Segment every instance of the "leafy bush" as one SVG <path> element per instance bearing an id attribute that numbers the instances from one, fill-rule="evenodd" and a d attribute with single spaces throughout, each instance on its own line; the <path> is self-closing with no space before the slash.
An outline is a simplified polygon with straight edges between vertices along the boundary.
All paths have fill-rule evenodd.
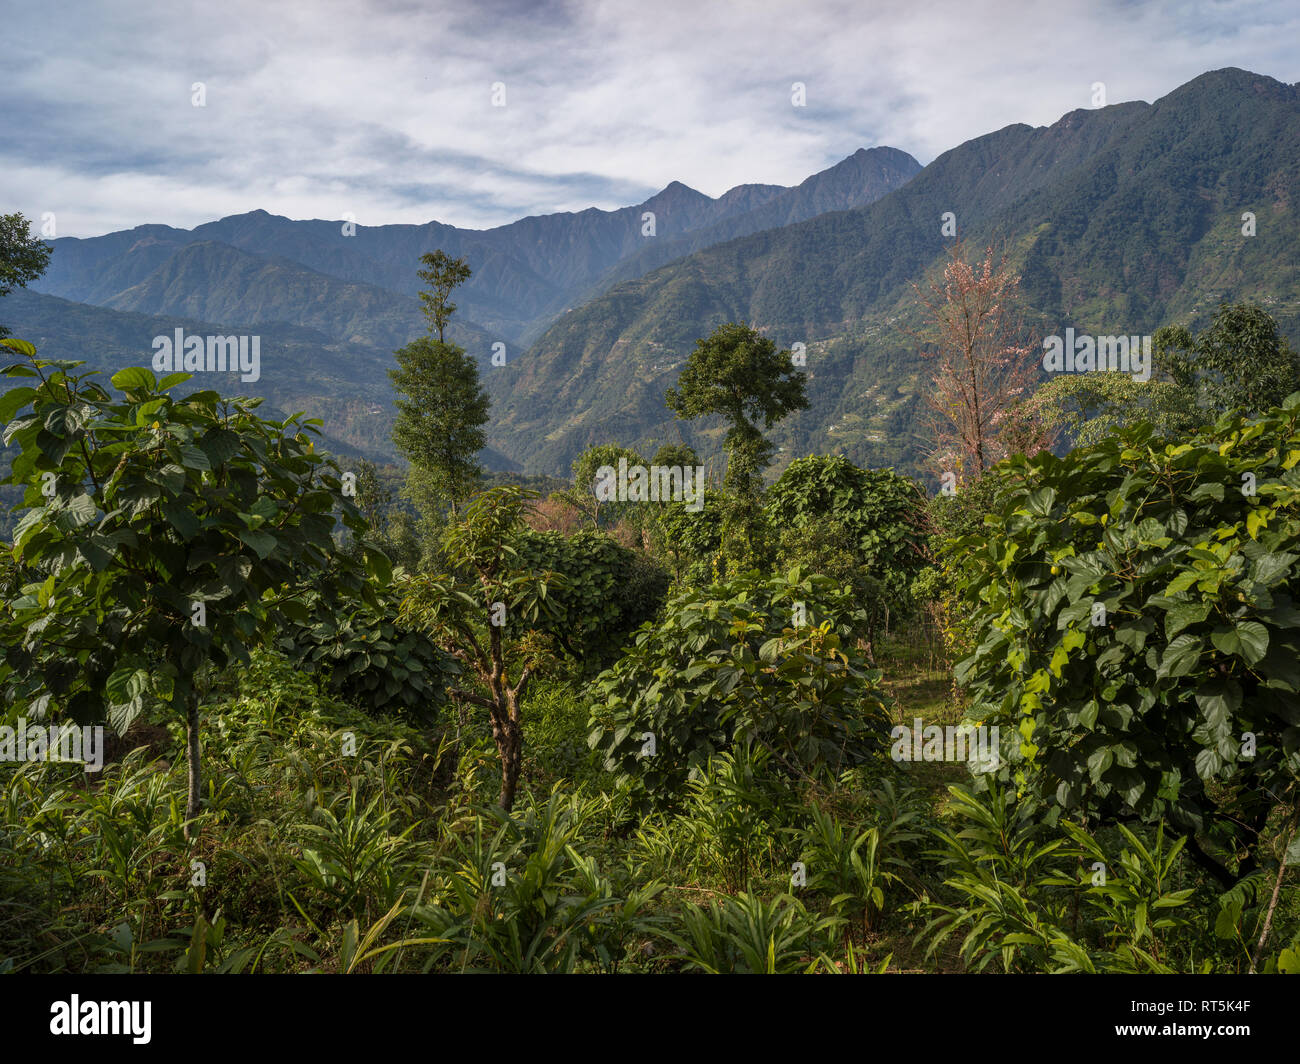
<path id="1" fill-rule="evenodd" d="M 1167 818 L 1183 834 L 1220 831 L 1223 843 L 1253 848 L 1275 802 L 1285 794 L 1294 805 L 1300 764 L 1300 613 L 1300 399 L 1300 393 L 1262 419 L 1224 418 L 1207 434 L 1177 445 L 1155 441 L 1148 425 L 1125 430 L 1103 443 L 1062 457 L 1013 458 L 993 526 L 960 542 L 962 599 L 984 638 L 956 673 L 975 699 L 973 713 L 1021 740 L 1004 750 L 1003 776 L 1043 801 L 1118 817 Z M 1233 879 L 1227 868 L 1207 863 L 1225 883 Z M 1236 869 L 1239 876 L 1253 868 L 1253 857 Z M 1191 839 L 1192 856 L 1208 861 Z"/>
<path id="2" fill-rule="evenodd" d="M 446 701 L 446 686 L 460 671 L 455 659 L 438 648 L 428 637 L 397 622 L 399 600 L 396 592 L 381 592 L 377 608 L 366 603 L 344 602 L 315 592 L 308 597 L 309 622 L 290 625 L 279 641 L 280 646 L 296 663 L 321 674 L 328 691 L 373 713 L 404 711 L 429 724 Z"/>
<path id="3" fill-rule="evenodd" d="M 679 931 L 665 931 L 662 936 L 675 945 L 687 970 L 716 974 L 791 974 L 814 971 L 821 958 L 820 953 L 827 944 L 828 934 L 840 921 L 808 912 L 799 900 L 786 893 L 767 900 L 747 893 L 712 901 L 706 909 L 687 902 L 681 913 Z"/>
<path id="4" fill-rule="evenodd" d="M 914 600 L 929 609 L 936 620 L 948 653 L 955 659 L 967 657 L 974 651 L 983 635 L 970 613 L 960 600 L 957 572 L 965 552 L 961 544 L 965 538 L 982 534 L 984 519 L 996 506 L 1001 478 L 995 474 L 987 474 L 977 478 L 966 478 L 955 495 L 936 495 L 928 503 L 928 518 L 931 526 L 930 549 L 936 563 L 919 571 L 913 582 L 911 593 Z"/>
<path id="5" fill-rule="evenodd" d="M 957 895 L 954 904 L 928 903 L 925 907 L 933 917 L 922 933 L 932 955 L 950 936 L 965 932 L 959 955 L 977 972 L 999 960 L 1004 971 L 1169 973 L 1167 940 L 1195 926 L 1194 916 L 1185 909 L 1194 889 L 1174 889 L 1183 842 L 1166 843 L 1162 825 L 1149 846 L 1123 825 L 1119 829 L 1124 844 L 1118 856 L 1078 825 L 1065 823 L 1060 832 L 1051 833 L 1030 803 L 1016 803 L 1004 789 L 995 786 L 983 799 L 962 787 L 950 787 L 955 818 L 964 825 L 958 832 L 938 831 L 942 847 L 938 855 L 948 875 L 944 885 Z"/>
<path id="6" fill-rule="evenodd" d="M 542 627 L 574 658 L 602 666 L 612 659 L 630 633 L 655 616 L 667 592 L 668 575 L 643 556 L 624 547 L 603 532 L 581 531 L 568 538 L 557 531 L 540 532 L 528 529 L 514 543 L 522 564 L 532 571 L 553 571 L 563 575 L 563 582 L 549 591 L 555 613 Z M 522 634 L 522 625 L 506 625 L 512 635 Z"/>
<path id="7" fill-rule="evenodd" d="M 812 808 L 812 824 L 804 835 L 804 852 L 801 858 L 811 871 L 808 886 L 831 895 L 831 908 L 837 912 L 848 906 L 863 932 L 870 932 L 886 906 L 886 889 L 903 883 L 910 862 L 902 855 L 902 847 L 923 837 L 909 826 L 918 816 L 917 810 L 910 807 L 910 795 L 899 796 L 886 780 L 881 789 L 871 792 L 872 806 L 883 811 L 897 810 L 893 816 L 886 816 L 881 823 L 864 827 L 858 823 L 846 831 L 844 823 L 828 811 L 816 807 Z"/>
<path id="8" fill-rule="evenodd" d="M 686 779 L 735 743 L 752 743 L 770 751 L 772 770 L 792 776 L 816 775 L 858 762 L 884 745 L 890 723 L 877 672 L 869 669 L 852 639 L 864 616 L 849 592 L 828 579 L 794 570 L 785 577 L 766 578 L 755 572 L 705 590 L 684 590 L 667 604 L 663 621 L 643 629 L 634 647 L 592 683 L 589 745 L 600 752 L 616 783 L 639 803 L 666 805 L 680 798 Z M 650 753 L 646 733 L 653 735 L 653 757 Z"/>
<path id="9" fill-rule="evenodd" d="M 859 468 L 841 456 L 810 456 L 793 461 L 768 491 L 764 501 L 770 521 L 783 530 L 814 530 L 833 521 L 842 528 L 861 568 L 880 585 L 881 602 L 894 612 L 904 612 L 911 606 L 910 589 L 915 575 L 926 565 L 927 524 L 924 496 L 916 482 L 889 469 L 871 470 Z"/>
<path id="10" fill-rule="evenodd" d="M 447 945 L 431 960 L 452 970 L 522 973 L 571 973 L 587 958 L 614 967 L 622 958 L 610 947 L 625 940 L 640 908 L 654 893 L 643 889 L 630 912 L 586 851 L 582 838 L 586 825 L 596 813 L 601 800 L 566 794 L 556 787 L 544 804 L 529 799 L 514 817 L 497 808 L 474 810 L 473 830 L 453 839 L 452 848 L 436 867 L 429 904 L 415 908 L 417 918 Z M 482 829 L 495 821 L 496 829 L 490 836 Z"/>

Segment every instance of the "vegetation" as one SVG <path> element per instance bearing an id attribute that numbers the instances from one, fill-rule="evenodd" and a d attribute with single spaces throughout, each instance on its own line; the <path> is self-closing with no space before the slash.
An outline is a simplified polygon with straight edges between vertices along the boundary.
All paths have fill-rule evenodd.
<path id="1" fill-rule="evenodd" d="M 398 413 L 392 434 L 397 451 L 411 463 L 411 497 L 426 519 L 437 513 L 437 503 L 444 502 L 454 516 L 483 474 L 476 458 L 486 440 L 482 426 L 487 422 L 490 401 L 480 385 L 477 364 L 461 348 L 443 342 L 444 331 L 455 305 L 447 299 L 452 288 L 469 277 L 469 269 L 461 260 L 449 261 L 440 251 L 424 258 L 430 268 L 419 273 L 433 291 L 420 293 L 431 328 L 436 327 L 439 335 L 435 341 L 431 335 L 415 339 L 396 352 L 398 368 L 389 372 L 395 388 L 404 397 L 397 400 Z"/>
<path id="2" fill-rule="evenodd" d="M 955 492 L 933 497 L 897 470 L 860 468 L 842 455 L 793 456 L 768 488 L 759 473 L 774 451 L 760 430 L 800 407 L 805 385 L 789 356 L 745 326 L 726 325 L 700 344 L 670 399 L 684 416 L 728 418 L 729 470 L 696 500 L 611 501 L 590 489 L 600 469 L 651 451 L 594 440 L 574 464 L 575 483 L 549 496 L 503 476 L 490 485 L 428 465 L 421 527 L 396 468 L 340 463 L 317 450 L 315 422 L 260 418 L 256 403 L 126 368 L 105 387 L 75 362 L 41 359 L 30 344 L 7 338 L 12 386 L 0 399 L 18 516 L 0 567 L 0 909 L 0 971 L 339 972 L 1300 972 L 1300 612 L 1300 390 L 1274 401 L 1294 360 L 1265 315 L 1226 306 L 1207 334 L 1162 333 L 1168 386 L 1199 397 L 1186 433 L 1147 415 L 1176 408 L 1124 392 L 1002 399 L 1025 425 L 1078 399 L 1075 448 L 1058 454 L 981 419 Z M 51 728 L 108 726 L 101 768 L 84 742 L 66 759 Z M 442 329 L 461 269 L 434 258 L 431 320 Z M 688 445 L 659 443 L 655 464 L 699 466 Z M 1229 408 L 1210 420 L 1229 365 L 1239 375 Z M 442 357 L 452 346 L 428 336 L 419 349 Z M 463 473 L 480 453 L 466 433 Z M 1001 359 L 1004 344 L 965 349 Z M 429 382 L 411 360 L 412 390 Z"/>
<path id="3" fill-rule="evenodd" d="M 52 249 L 46 244 L 30 235 L 30 222 L 20 213 L 0 215 L 0 297 L 4 297 L 16 288 L 22 288 L 42 274 L 46 269 Z M 7 335 L 7 331 L 0 325 L 0 337 Z"/>

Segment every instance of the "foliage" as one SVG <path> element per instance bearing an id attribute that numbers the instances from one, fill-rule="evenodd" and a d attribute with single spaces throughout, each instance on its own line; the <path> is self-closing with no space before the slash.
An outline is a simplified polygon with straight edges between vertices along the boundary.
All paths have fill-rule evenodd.
<path id="1" fill-rule="evenodd" d="M 1173 440 L 1181 439 L 1204 427 L 1208 419 L 1188 391 L 1171 381 L 1162 379 L 1136 380 L 1128 373 L 1100 372 L 1059 374 L 1040 386 L 1024 404 L 1025 410 L 1074 447 L 1096 445 L 1121 427 L 1142 422 L 1150 424 L 1160 436 Z"/>
<path id="2" fill-rule="evenodd" d="M 918 573 L 911 590 L 914 601 L 924 604 L 936 620 L 949 656 L 956 661 L 968 657 L 982 639 L 983 633 L 960 599 L 958 573 L 965 551 L 960 545 L 968 537 L 982 535 L 985 517 L 995 509 L 1002 478 L 993 473 L 977 478 L 967 478 L 952 495 L 938 494 L 928 501 L 928 520 L 933 531 L 930 538 L 929 550 L 936 563 Z"/>
<path id="3" fill-rule="evenodd" d="M 462 518 L 447 531 L 446 556 L 459 562 L 457 573 L 412 577 L 404 587 L 400 620 L 445 642 L 447 650 L 473 672 L 485 693 L 462 687 L 450 689 L 451 698 L 487 709 L 502 768 L 499 804 L 508 812 L 514 800 L 522 759 L 521 702 L 542 658 L 532 636 L 559 618 L 557 604 L 548 592 L 563 585 L 563 578 L 551 571 L 533 571 L 523 562 L 515 545 L 524 529 L 524 510 L 536 493 L 509 486 L 484 491 L 473 500 Z M 507 646 L 505 628 L 511 621 L 522 626 L 526 638 L 513 648 Z"/>
<path id="4" fill-rule="evenodd" d="M 15 288 L 22 288 L 45 272 L 52 251 L 51 247 L 29 233 L 30 222 L 20 213 L 0 214 L 0 297 L 7 295 Z M 7 334 L 0 326 L 0 338 Z"/>
<path id="5" fill-rule="evenodd" d="M 833 522 L 848 536 L 857 565 L 878 584 L 881 597 L 893 611 L 903 613 L 911 606 L 910 590 L 914 577 L 925 566 L 928 525 L 923 493 L 915 482 L 890 470 L 864 470 L 840 456 L 809 456 L 792 462 L 765 495 L 765 505 L 772 523 L 787 530 L 792 541 L 815 535 Z"/>
<path id="6" fill-rule="evenodd" d="M 11 339 L 0 342 L 26 359 L 3 371 L 10 378 L 38 378 L 40 386 L 12 388 L 0 404 L 6 442 L 20 447 L 6 482 L 25 486 L 28 511 L 14 532 L 13 556 L 28 582 L 9 605 L 0 678 L 9 699 L 27 704 L 33 718 L 48 713 L 90 724 L 109 719 L 123 732 L 149 698 L 168 703 L 189 730 L 189 816 L 197 814 L 200 791 L 196 675 L 208 662 L 218 668 L 248 659 L 248 646 L 306 615 L 300 592 L 336 554 L 337 512 L 358 538 L 365 533 L 357 510 L 342 493 L 337 464 L 314 450 L 311 420 L 264 421 L 253 413 L 256 401 L 223 401 L 214 391 L 195 392 L 179 400 L 168 392 L 189 377 L 176 373 L 159 382 L 149 370 L 135 367 L 119 371 L 111 381 L 124 395 L 117 401 L 89 375 L 71 372 L 81 363 L 41 361 L 30 344 Z M 353 559 L 338 554 L 332 576 L 339 593 L 375 601 L 373 588 Z M 364 550 L 370 572 L 388 579 L 388 564 L 381 552 Z"/>
<path id="7" fill-rule="evenodd" d="M 897 813 L 878 824 L 850 826 L 846 832 L 844 823 L 828 810 L 814 806 L 811 811 L 811 824 L 804 834 L 804 851 L 801 858 L 811 871 L 809 886 L 830 895 L 831 908 L 838 912 L 849 906 L 855 922 L 865 934 L 875 929 L 886 904 L 886 890 L 904 883 L 911 865 L 903 851 L 906 845 L 923 837 L 910 826 L 919 816 L 917 809 L 906 801 L 901 803 L 891 784 L 887 781 L 872 794 L 872 807 L 884 810 L 896 808 Z"/>
<path id="8" fill-rule="evenodd" d="M 557 494 L 584 515 L 594 529 L 608 527 L 637 508 L 638 504 L 622 500 L 602 498 L 603 491 L 597 491 L 601 479 L 598 474 L 602 469 L 611 468 L 617 471 L 622 459 L 630 467 L 645 464 L 643 458 L 634 450 L 614 444 L 605 444 L 586 448 L 572 462 L 573 489 Z"/>
<path id="9" fill-rule="evenodd" d="M 774 771 L 800 778 L 837 770 L 871 756 L 889 729 L 886 703 L 877 686 L 880 673 L 870 671 L 852 639 L 865 617 L 848 592 L 827 578 L 795 572 L 767 579 L 755 572 L 703 590 L 683 590 L 666 604 L 662 622 L 643 630 L 618 663 L 593 681 L 589 744 L 599 751 L 616 784 L 639 802 L 662 806 L 677 800 L 688 777 L 703 769 L 713 755 L 748 742 L 769 750 Z M 647 733 L 653 736 L 653 754 L 649 753 Z"/>
<path id="10" fill-rule="evenodd" d="M 1204 411 L 1206 419 L 1240 408 L 1247 415 L 1263 413 L 1300 388 L 1300 357 L 1279 332 L 1277 323 L 1258 303 L 1221 304 L 1208 327 L 1194 336 L 1185 326 L 1168 326 L 1157 331 L 1153 338 L 1157 366 L 1183 394 L 1193 410 Z"/>
<path id="11" fill-rule="evenodd" d="M 950 787 L 954 815 L 963 825 L 958 832 L 937 832 L 942 848 L 938 855 L 949 873 L 944 885 L 955 893 L 954 903 L 932 902 L 925 906 L 932 917 L 920 937 L 928 939 L 931 954 L 952 935 L 966 931 L 959 950 L 963 959 L 976 972 L 999 960 L 1004 971 L 1170 973 L 1164 942 L 1167 936 L 1194 925 L 1192 915 L 1185 910 L 1194 889 L 1174 889 L 1182 841 L 1167 845 L 1162 828 L 1157 828 L 1153 845 L 1147 846 L 1127 827 L 1118 828 L 1124 844 L 1119 856 L 1078 825 L 1063 824 L 1064 833 L 1052 836 L 1030 806 L 1015 804 L 1004 790 L 995 787 L 984 801 L 964 788 Z"/>
<path id="12" fill-rule="evenodd" d="M 603 533 L 583 530 L 567 538 L 557 532 L 522 531 L 514 544 L 520 562 L 531 571 L 560 573 L 564 580 L 549 595 L 553 619 L 545 620 L 538 629 L 551 635 L 566 652 L 583 663 L 607 665 L 634 629 L 655 616 L 667 593 L 667 575 L 644 556 L 622 546 Z M 521 619 L 511 618 L 506 631 L 518 638 L 526 629 Z"/>
<path id="13" fill-rule="evenodd" d="M 689 510 L 684 502 L 661 503 L 655 511 L 649 534 L 651 546 L 656 556 L 670 566 L 676 583 L 704 586 L 724 578 L 726 567 L 724 553 L 723 523 L 720 516 L 728 507 L 728 497 L 715 489 L 705 488 L 698 510 Z"/>
<path id="14" fill-rule="evenodd" d="M 682 908 L 680 930 L 663 932 L 663 937 L 675 945 L 688 970 L 715 974 L 793 974 L 815 970 L 829 933 L 840 921 L 808 912 L 799 900 L 786 893 L 767 900 L 746 892 L 733 897 L 710 901 L 707 908 L 688 903 Z"/>
<path id="15" fill-rule="evenodd" d="M 487 423 L 490 400 L 479 382 L 478 365 L 460 348 L 426 336 L 413 340 L 395 353 L 399 368 L 389 371 L 395 388 L 401 395 L 392 437 L 396 448 L 423 476 L 434 496 L 447 500 L 454 512 L 476 485 L 482 472 L 476 458 L 486 439 L 482 426 Z"/>
<path id="16" fill-rule="evenodd" d="M 1185 443 L 1163 443 L 1143 424 L 1124 430 L 1102 444 L 1059 458 L 1046 454 L 1010 461 L 998 507 L 983 535 L 958 541 L 960 597 L 983 639 L 956 673 L 975 699 L 972 713 L 1020 740 L 1004 751 L 1003 775 L 1044 802 L 1112 817 L 1165 818 L 1182 833 L 1215 833 L 1222 845 L 1251 851 L 1277 796 L 1293 794 L 1300 765 L 1300 615 L 1295 607 L 1300 549 L 1300 404 L 1300 393 L 1258 421 L 1226 416 L 1210 431 Z M 1206 865 L 1228 884 L 1234 873 L 1212 861 Z M 1247 856 L 1234 875 L 1248 874 L 1255 860 Z M 1191 838 L 1192 856 L 1208 861 Z"/>
<path id="17" fill-rule="evenodd" d="M 401 603 L 395 591 L 386 590 L 378 595 L 377 605 L 339 600 L 336 596 L 311 591 L 303 599 L 310 613 L 306 623 L 292 623 L 279 638 L 279 645 L 291 659 L 310 670 L 321 672 L 324 688 L 337 697 L 374 713 L 408 713 L 424 723 L 431 723 L 447 700 L 445 688 L 460 672 L 453 658 L 434 644 L 425 634 L 405 627 L 396 620 Z"/>
<path id="18" fill-rule="evenodd" d="M 730 494 L 748 498 L 757 497 L 761 488 L 761 472 L 774 452 L 771 444 L 764 440 L 756 423 L 760 418 L 765 429 L 790 413 L 808 407 L 804 375 L 796 371 L 789 351 L 778 351 L 774 342 L 743 323 L 730 322 L 717 327 L 709 336 L 698 341 L 679 377 L 678 385 L 666 393 L 667 406 L 680 418 L 692 419 L 708 415 L 721 415 L 729 425 L 724 444 L 729 459 L 724 485 Z"/>
<path id="19" fill-rule="evenodd" d="M 416 273 L 429 287 L 419 293 L 423 312 L 428 320 L 431 334 L 435 327 L 438 332 L 438 341 L 441 345 L 445 339 L 444 331 L 457 306 L 449 300 L 451 290 L 469 279 L 472 272 L 463 258 L 452 259 L 439 248 L 433 252 L 422 255 L 420 261 L 426 267 Z"/>
<path id="20" fill-rule="evenodd" d="M 457 971 L 488 971 L 518 973 L 573 972 L 584 958 L 598 959 L 605 967 L 616 968 L 622 960 L 621 939 L 626 930 L 604 923 L 625 900 L 614 893 L 610 880 L 600 875 L 581 838 L 585 826 L 598 811 L 600 800 L 565 794 L 557 786 L 544 804 L 530 800 L 516 817 L 495 809 L 479 809 L 472 830 L 458 837 L 434 874 L 430 902 L 416 911 L 420 923 L 448 942 L 446 949 Z M 483 828 L 494 824 L 497 830 L 488 836 Z M 642 893 L 642 899 L 654 896 L 652 890 Z"/>

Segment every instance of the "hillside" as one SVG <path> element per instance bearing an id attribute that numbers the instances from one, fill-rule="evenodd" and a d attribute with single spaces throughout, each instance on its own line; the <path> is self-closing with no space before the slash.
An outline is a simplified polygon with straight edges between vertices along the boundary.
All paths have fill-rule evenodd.
<path id="1" fill-rule="evenodd" d="M 19 290 L 0 302 L 1 319 L 12 334 L 35 344 L 41 357 L 79 360 L 108 375 L 128 366 L 150 366 L 153 358 L 152 340 L 157 336 L 172 336 L 178 327 L 188 335 L 220 335 L 256 333 L 260 338 L 260 379 L 244 383 L 238 374 L 197 374 L 182 390 L 213 387 L 217 376 L 222 394 L 265 397 L 265 412 L 283 417 L 300 410 L 325 421 L 325 445 L 340 456 L 363 455 L 382 461 L 397 460 L 389 435 L 393 416 L 392 393 L 386 371 L 393 363 L 391 350 L 357 343 L 338 343 L 317 330 L 281 323 L 257 324 L 217 323 L 188 316 L 114 310 Z M 510 463 L 490 450 L 483 457 L 489 468 L 508 468 Z M 491 367 L 484 362 L 482 371 L 486 377 Z M 2 388 L 17 383 L 5 380 Z"/>
<path id="2" fill-rule="evenodd" d="M 975 246 L 996 238 L 1012 241 L 1037 336 L 1072 325 L 1080 331 L 1146 333 L 1171 320 L 1204 321 L 1221 299 L 1264 300 L 1290 336 L 1300 335 L 1300 229 L 1294 208 L 1300 189 L 1300 92 L 1293 86 L 1231 68 L 1203 75 L 1153 104 L 1133 102 L 1067 114 L 1050 127 L 1011 126 L 953 148 L 897 190 L 869 205 L 754 234 L 698 252 L 612 289 L 554 324 L 524 356 L 490 382 L 496 403 L 490 441 L 534 471 L 559 473 L 582 447 L 611 440 L 648 447 L 680 435 L 708 451 L 716 449 L 717 428 L 673 424 L 661 398 L 697 339 L 725 320 L 746 319 L 781 344 L 807 343 L 810 409 L 786 421 L 773 436 L 788 452 L 841 452 L 859 464 L 917 467 L 921 443 L 918 422 L 919 360 L 905 330 L 911 321 L 911 287 L 942 259 L 941 214 L 956 212 L 960 234 Z M 1242 237 L 1240 216 L 1249 209 L 1257 216 L 1257 236 Z"/>

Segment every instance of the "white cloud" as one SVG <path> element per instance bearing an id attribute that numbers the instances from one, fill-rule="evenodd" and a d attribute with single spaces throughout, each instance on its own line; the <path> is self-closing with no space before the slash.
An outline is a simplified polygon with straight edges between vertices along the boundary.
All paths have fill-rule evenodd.
<path id="1" fill-rule="evenodd" d="M 260 208 L 292 217 L 338 217 L 349 211 L 365 223 L 442 221 L 471 228 L 502 224 L 523 215 L 634 203 L 676 179 L 713 196 L 744 182 L 794 184 L 865 145 L 892 144 L 925 162 L 961 142 L 1011 123 L 1050 124 L 1066 111 L 1090 105 L 1093 82 L 1105 82 L 1108 102 L 1156 98 L 1208 69 L 1239 66 L 1288 81 L 1300 80 L 1300 10 L 1282 0 L 1231 0 L 1225 3 L 1093 3 L 1068 12 L 993 0 L 936 4 L 825 2 L 662 0 L 643 5 L 601 0 L 549 3 L 372 2 L 230 0 L 222 5 L 158 3 L 64 5 L 58 12 L 35 4 L 7 15 L 6 38 L 24 62 L 7 68 L 0 146 L 7 210 L 58 213 L 62 235 L 88 235 L 151 221 L 189 227 L 222 215 Z M 793 81 L 807 84 L 807 108 L 790 106 Z M 190 106 L 194 81 L 207 85 L 207 107 Z M 507 107 L 491 107 L 491 85 L 505 82 Z"/>

